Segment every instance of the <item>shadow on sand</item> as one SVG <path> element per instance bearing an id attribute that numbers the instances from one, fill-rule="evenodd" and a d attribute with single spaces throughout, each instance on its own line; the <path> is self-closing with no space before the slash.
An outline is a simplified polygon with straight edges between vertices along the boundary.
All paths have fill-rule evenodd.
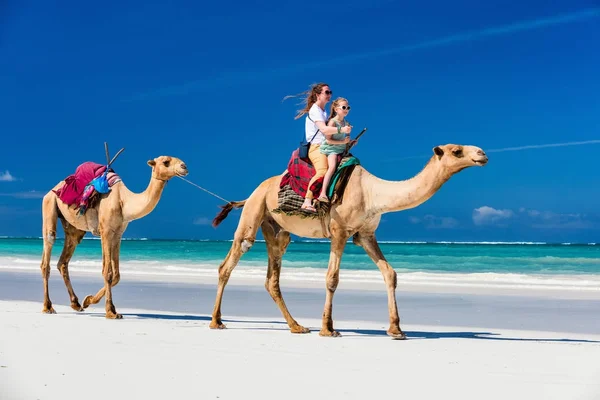
<path id="1" fill-rule="evenodd" d="M 513 341 L 536 342 L 553 342 L 576 343 L 600 343 L 600 341 L 581 339 L 557 338 L 528 338 L 510 337 L 502 336 L 498 333 L 486 332 L 451 331 L 442 332 L 424 331 L 404 331 L 408 339 L 418 340 L 419 339 L 479 339 L 490 340 Z M 386 331 L 382 330 L 339 329 L 339 333 L 352 333 L 360 335 L 373 336 L 387 336 Z"/>
<path id="2" fill-rule="evenodd" d="M 131 318 L 131 317 L 143 319 L 158 319 L 169 320 L 192 321 L 211 322 L 211 316 L 191 315 L 181 315 L 159 314 L 136 313 L 132 313 L 128 314 L 122 314 L 124 318 Z M 283 321 L 273 321 L 263 320 L 257 321 L 249 320 L 245 320 L 223 319 L 223 323 L 229 323 L 227 322 L 236 323 L 261 324 L 279 324 L 288 325 Z M 100 314 L 100 316 L 104 317 L 104 314 Z"/>
<path id="3" fill-rule="evenodd" d="M 405 331 L 407 338 L 412 340 L 427 339 L 475 339 L 509 341 L 538 342 L 582 343 L 600 343 L 600 341 L 581 339 L 557 338 L 530 338 L 508 337 L 502 336 L 497 333 L 483 331 L 479 332 L 459 331 L 433 332 L 435 331 Z M 211 316 L 193 315 L 149 314 L 148 313 L 131 313 L 122 315 L 126 318 L 155 319 L 165 320 L 196 321 L 207 322 L 211 320 Z M 253 320 L 245 320 L 223 319 L 223 323 L 260 324 L 279 325 L 282 327 L 238 327 L 232 329 L 263 330 L 284 331 L 288 329 L 285 321 Z M 350 329 L 339 329 L 338 331 L 343 334 L 353 334 L 363 336 L 387 336 L 386 330 Z M 95 313 L 86 315 L 98 317 L 104 317 L 104 313 Z M 311 332 L 318 332 L 318 329 L 311 329 Z"/>

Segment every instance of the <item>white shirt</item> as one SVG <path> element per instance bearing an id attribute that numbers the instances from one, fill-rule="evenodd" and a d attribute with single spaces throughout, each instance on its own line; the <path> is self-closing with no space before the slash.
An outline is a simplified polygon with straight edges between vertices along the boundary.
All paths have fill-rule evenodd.
<path id="1" fill-rule="evenodd" d="M 324 124 L 327 119 L 327 113 L 324 109 L 323 111 L 316 103 L 311 106 L 308 115 L 305 120 L 305 127 L 306 141 L 313 144 L 320 144 L 325 141 L 325 137 L 321 131 L 320 131 L 315 135 L 318 129 L 315 123 L 317 121 L 323 121 Z"/>

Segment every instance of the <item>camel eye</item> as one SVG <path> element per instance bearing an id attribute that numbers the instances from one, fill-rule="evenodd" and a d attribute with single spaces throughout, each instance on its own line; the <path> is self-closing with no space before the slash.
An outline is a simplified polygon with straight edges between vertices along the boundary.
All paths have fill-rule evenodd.
<path id="1" fill-rule="evenodd" d="M 463 150 L 459 148 L 460 149 L 456 149 L 452 151 L 453 155 L 457 157 L 461 157 L 463 153 Z"/>
<path id="2" fill-rule="evenodd" d="M 164 161 L 163 164 L 165 167 L 169 167 L 170 161 L 168 160 L 166 161 Z"/>

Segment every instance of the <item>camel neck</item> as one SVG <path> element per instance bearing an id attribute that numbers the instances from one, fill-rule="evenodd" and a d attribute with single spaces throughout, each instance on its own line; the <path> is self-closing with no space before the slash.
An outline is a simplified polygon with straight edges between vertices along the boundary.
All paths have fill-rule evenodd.
<path id="1" fill-rule="evenodd" d="M 414 208 L 423 203 L 433 196 L 440 188 L 451 177 L 451 173 L 441 167 L 434 155 L 420 173 L 410 179 L 402 181 L 386 181 L 371 175 L 367 187 L 368 193 L 371 198 L 372 210 L 374 214 L 380 214 Z"/>
<path id="2" fill-rule="evenodd" d="M 165 180 L 158 179 L 153 176 L 150 181 L 146 189 L 140 193 L 134 193 L 126 190 L 122 195 L 123 212 L 124 220 L 128 222 L 133 220 L 142 218 L 152 212 L 159 200 L 166 184 Z"/>

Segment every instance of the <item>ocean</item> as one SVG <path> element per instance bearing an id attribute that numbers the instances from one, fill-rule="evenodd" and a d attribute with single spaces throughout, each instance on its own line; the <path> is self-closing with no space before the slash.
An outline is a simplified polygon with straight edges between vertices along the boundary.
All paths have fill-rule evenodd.
<path id="1" fill-rule="evenodd" d="M 393 242 L 382 241 L 380 246 L 388 261 L 398 273 L 399 284 L 487 287 L 562 289 L 593 291 L 600 291 L 600 243 L 583 244 L 439 242 L 435 243 Z M 218 268 L 231 246 L 231 241 L 216 241 L 123 239 L 121 247 L 121 275 L 179 277 L 216 277 Z M 325 241 L 293 241 L 283 259 L 282 280 L 324 281 L 329 255 L 329 243 Z M 0 269 L 39 271 L 43 241 L 39 238 L 0 238 Z M 361 248 L 349 242 L 346 247 L 341 266 L 341 281 L 366 282 L 383 282 L 381 273 Z M 101 249 L 99 240 L 86 237 L 77 248 L 70 264 L 70 271 L 101 272 Z M 267 257 L 265 242 L 257 241 L 251 250 L 243 256 L 233 275 L 265 280 Z M 58 239 L 53 249 L 51 266 L 54 272 L 64 241 Z"/>

